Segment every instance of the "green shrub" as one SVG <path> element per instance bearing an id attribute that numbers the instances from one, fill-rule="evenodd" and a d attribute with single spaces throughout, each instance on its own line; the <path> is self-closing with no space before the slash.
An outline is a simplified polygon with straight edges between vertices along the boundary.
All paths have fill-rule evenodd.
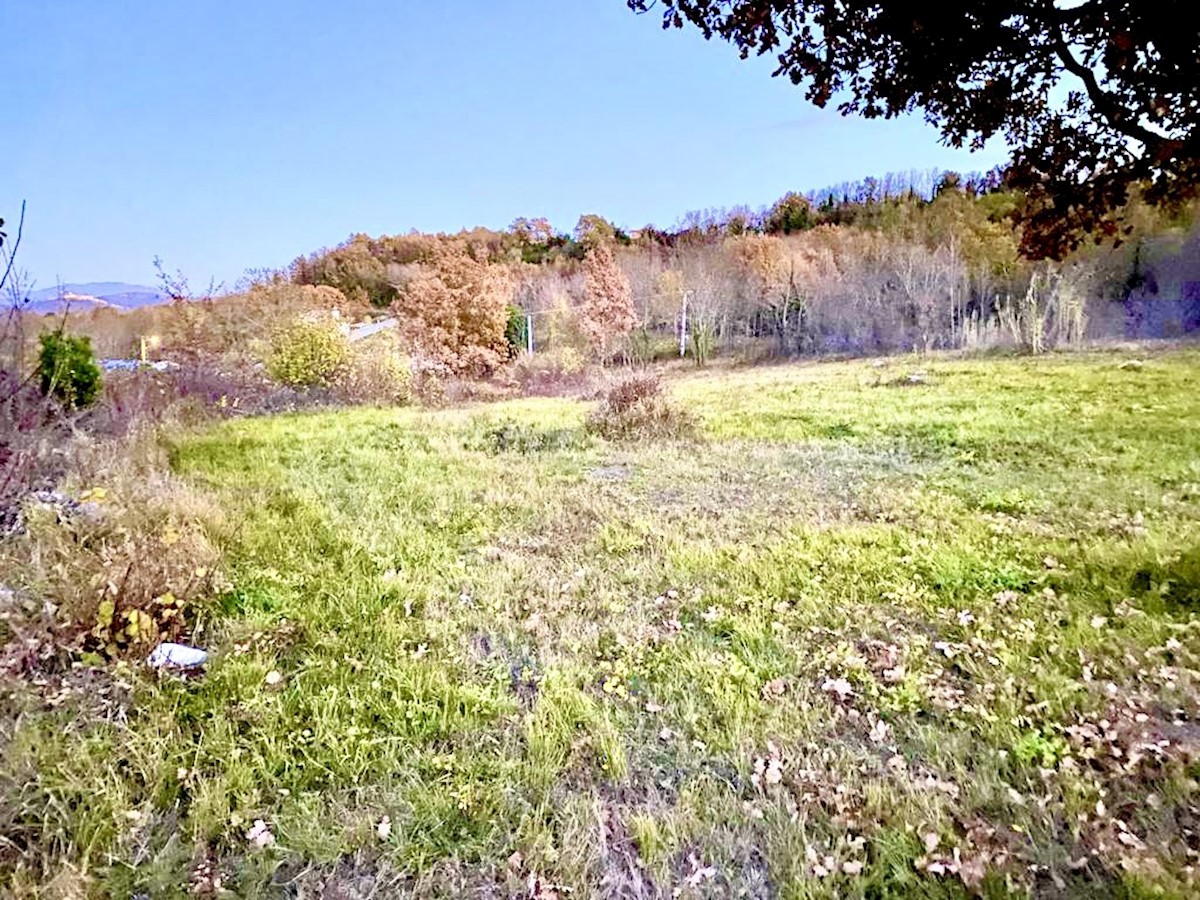
<path id="1" fill-rule="evenodd" d="M 630 355 L 634 363 L 645 364 L 651 361 L 653 356 L 654 339 L 645 327 L 633 330 L 629 337 Z"/>
<path id="2" fill-rule="evenodd" d="M 687 438 L 696 434 L 696 422 L 691 414 L 677 405 L 663 393 L 658 377 L 649 373 L 629 377 L 619 382 L 606 392 L 600 404 L 587 419 L 587 431 L 610 440 L 632 440 L 640 438 Z"/>
<path id="3" fill-rule="evenodd" d="M 66 335 L 60 332 L 41 334 L 37 371 L 42 393 L 56 398 L 67 408 L 85 408 L 95 401 L 102 383 L 102 373 L 97 363 L 88 337 Z"/>
<path id="4" fill-rule="evenodd" d="M 343 374 L 351 362 L 351 348 L 347 338 L 332 320 L 299 319 L 277 332 L 272 338 L 266 365 L 268 373 L 273 379 L 288 386 L 300 388 L 332 386 Z"/>
<path id="5" fill-rule="evenodd" d="M 527 350 L 528 340 L 528 320 L 525 312 L 519 307 L 511 304 L 508 308 L 505 336 L 508 348 L 508 354 L 510 359 L 517 357 L 520 353 Z"/>

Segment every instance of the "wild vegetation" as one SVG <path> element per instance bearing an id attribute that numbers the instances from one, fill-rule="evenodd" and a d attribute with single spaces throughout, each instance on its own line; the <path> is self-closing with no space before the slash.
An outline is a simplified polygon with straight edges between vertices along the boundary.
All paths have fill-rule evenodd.
<path id="1" fill-rule="evenodd" d="M 455 234 L 357 235 L 225 291 L 200 292 L 158 266 L 169 305 L 28 315 L 29 277 L 15 265 L 24 217 L 0 241 L 0 573 L 0 896 L 47 898 L 229 896 L 817 897 L 1196 896 L 1200 852 L 1200 598 L 1197 350 L 1181 339 L 1200 328 L 1195 195 L 1196 52 L 1169 5 L 976 3 L 929 18 L 909 4 L 663 0 L 664 25 L 693 25 L 750 53 L 771 53 L 817 104 L 844 95 L 843 111 L 890 116 L 921 107 L 952 144 L 1005 136 L 1018 151 L 1005 171 L 903 173 L 784 196 L 768 207 L 691 212 L 672 228 L 629 229 L 589 213 L 567 234 L 540 217 Z M 1086 86 L 1057 103 L 1065 73 Z"/>
<path id="2" fill-rule="evenodd" d="M 1195 896 L 1197 859 L 1198 537 L 1200 415 L 1194 350 L 977 359 L 931 356 L 675 375 L 662 395 L 697 420 L 692 436 L 610 441 L 593 423 L 606 406 L 553 398 L 434 410 L 360 410 L 240 420 L 166 437 L 175 494 L 167 504 L 148 503 L 147 468 L 101 459 L 65 489 L 84 508 L 32 510 L 27 533 L 2 545 L 9 634 L 1 731 L 0 868 L 11 896 L 681 896 Z M 202 676 L 154 675 L 123 649 L 160 630 L 187 634 L 213 654 Z M 70 653 L 20 632 L 26 617 L 95 616 Z M 128 559 L 144 582 L 106 607 L 106 584 Z M 619 412 L 660 394 L 650 384 L 620 387 L 604 404 Z M 160 612 L 152 624 L 124 614 L 136 596 Z M 85 547 L 64 579 L 53 548 Z M 42 612 L 45 585 L 71 590 Z M 147 545 L 125 545 L 121 532 L 149 535 Z"/>
<path id="3" fill-rule="evenodd" d="M 271 385 L 325 391 L 336 387 L 335 371 L 294 374 L 283 369 L 278 342 L 323 320 L 343 329 L 351 322 L 394 318 L 394 348 L 407 362 L 415 389 L 436 395 L 452 382 L 491 380 L 494 386 L 570 383 L 584 366 L 653 362 L 685 355 L 701 366 L 723 356 L 745 361 L 836 354 L 856 355 L 946 349 L 1012 348 L 1034 352 L 1103 340 L 1180 336 L 1200 326 L 1200 292 L 1190 208 L 1162 211 L 1136 198 L 1123 209 L 1124 242 L 1082 248 L 1060 261 L 1035 260 L 1022 254 L 1026 194 L 1013 188 L 1001 173 L 978 175 L 911 171 L 784 197 L 766 209 L 711 210 L 687 215 L 669 232 L 648 227 L 627 233 L 597 215 L 583 216 L 572 234 L 557 234 L 547 221 L 518 219 L 505 232 L 479 229 L 454 235 L 354 236 L 343 245 L 297 259 L 287 272 L 257 273 L 241 290 L 222 296 L 194 296 L 181 277 L 163 277 L 174 303 L 125 312 L 103 309 L 65 315 L 64 332 L 89 337 L 99 357 L 172 361 L 210 385 L 229 381 L 230 393 L 271 394 Z M 25 342 L 56 323 L 43 317 L 24 315 Z M 19 314 L 21 281 L 10 295 Z"/>

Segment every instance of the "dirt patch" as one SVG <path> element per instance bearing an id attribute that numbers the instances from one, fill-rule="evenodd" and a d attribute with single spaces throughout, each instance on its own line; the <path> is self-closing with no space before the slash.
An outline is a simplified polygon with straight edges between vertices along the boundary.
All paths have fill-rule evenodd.
<path id="1" fill-rule="evenodd" d="M 633 467 L 626 464 L 617 464 L 595 468 L 589 471 L 588 476 L 589 480 L 604 482 L 622 482 L 630 480 L 634 473 Z"/>

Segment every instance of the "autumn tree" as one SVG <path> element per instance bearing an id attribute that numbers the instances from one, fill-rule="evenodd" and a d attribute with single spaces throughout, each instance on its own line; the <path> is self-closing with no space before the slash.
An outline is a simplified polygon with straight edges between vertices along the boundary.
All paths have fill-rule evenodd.
<path id="1" fill-rule="evenodd" d="M 291 269 L 291 276 L 296 283 L 329 286 L 337 289 L 353 302 L 381 307 L 387 307 L 394 296 L 385 264 L 381 259 L 374 242 L 365 235 L 356 235 L 344 244 L 334 249 L 294 260 Z"/>
<path id="2" fill-rule="evenodd" d="M 603 217 L 595 214 L 585 214 L 579 219 L 574 232 L 575 241 L 589 249 L 613 243 L 616 239 L 617 230 L 613 224 Z"/>
<path id="3" fill-rule="evenodd" d="M 507 356 L 506 328 L 510 307 L 515 295 L 515 285 L 504 268 L 476 258 L 462 241 L 444 240 L 434 245 L 425 260 L 411 268 L 396 286 L 397 297 L 392 307 L 403 319 L 403 326 L 411 340 L 424 352 L 459 374 L 485 375 L 499 366 Z"/>
<path id="4" fill-rule="evenodd" d="M 810 202 L 800 194 L 789 192 L 771 207 L 763 223 L 764 230 L 772 234 L 782 233 L 787 234 L 805 230 L 814 224 Z"/>
<path id="5" fill-rule="evenodd" d="M 825 255 L 809 244 L 797 244 L 776 236 L 757 234 L 747 234 L 730 240 L 730 250 L 743 284 L 743 289 L 758 312 L 767 315 L 778 342 L 780 354 L 804 350 L 811 303 L 823 268 L 829 265 Z"/>
<path id="6" fill-rule="evenodd" d="M 1175 207 L 1200 194 L 1200 42 L 1194 20 L 1183 3 L 1136 0 L 1085 0 L 1069 4 L 1040 0 L 975 0 L 948 5 L 892 0 L 626 0 L 629 7 L 642 13 L 658 5 L 664 27 L 696 26 L 707 38 L 720 37 L 737 47 L 742 56 L 774 54 L 777 74 L 805 86 L 807 99 L 822 107 L 837 98 L 841 113 L 890 118 L 920 109 L 951 146 L 979 148 L 997 136 L 1014 148 L 1009 183 L 1025 192 L 1023 246 L 1027 255 L 1062 257 L 1088 234 L 1113 235 L 1119 232 L 1118 210 L 1137 186 L 1150 203 Z"/>
<path id="7" fill-rule="evenodd" d="M 601 244 L 591 248 L 584 262 L 584 297 L 579 313 L 580 324 L 601 361 L 609 357 L 616 341 L 625 336 L 637 325 L 637 319 L 629 279 L 622 270 L 609 246 Z"/>
<path id="8" fill-rule="evenodd" d="M 549 220 L 543 217 L 530 219 L 523 217 L 519 217 L 513 221 L 509 228 L 509 232 L 521 240 L 529 243 L 540 244 L 547 244 L 554 238 L 555 234 Z"/>

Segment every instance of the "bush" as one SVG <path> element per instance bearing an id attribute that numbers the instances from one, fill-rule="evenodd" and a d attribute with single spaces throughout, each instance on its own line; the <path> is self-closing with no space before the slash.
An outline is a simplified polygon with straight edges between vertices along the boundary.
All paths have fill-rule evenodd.
<path id="1" fill-rule="evenodd" d="M 298 388 L 327 387 L 333 384 L 344 374 L 351 362 L 351 348 L 347 338 L 332 320 L 303 318 L 295 321 L 275 334 L 272 338 L 266 363 L 268 374 L 279 383 Z"/>
<path id="2" fill-rule="evenodd" d="M 68 336 L 58 331 L 41 335 L 37 369 L 41 390 L 44 395 L 54 397 L 70 410 L 90 406 L 95 400 L 102 384 L 102 375 L 94 355 L 89 338 L 84 336 Z"/>
<path id="3" fill-rule="evenodd" d="M 414 378 L 410 359 L 403 353 L 396 335 L 389 333 L 379 334 L 352 346 L 350 360 L 336 387 L 349 401 L 404 405 L 414 400 Z"/>
<path id="4" fill-rule="evenodd" d="M 629 440 L 641 438 L 660 438 L 675 439 L 691 437 L 696 434 L 696 424 L 693 415 L 678 406 L 662 392 L 662 386 L 657 376 L 650 374 L 638 374 L 626 378 L 616 384 L 605 393 L 600 404 L 587 419 L 587 431 L 610 440 Z"/>
<path id="5" fill-rule="evenodd" d="M 658 362 L 668 362 L 679 358 L 678 340 L 675 336 L 657 335 L 644 328 L 638 328 L 630 334 L 629 347 L 632 361 L 640 365 L 647 365 Z"/>
<path id="6" fill-rule="evenodd" d="M 508 347 L 509 359 L 514 358 L 528 349 L 528 319 L 524 310 L 515 305 L 509 305 L 508 310 L 508 315 L 505 333 L 505 337 Z"/>

